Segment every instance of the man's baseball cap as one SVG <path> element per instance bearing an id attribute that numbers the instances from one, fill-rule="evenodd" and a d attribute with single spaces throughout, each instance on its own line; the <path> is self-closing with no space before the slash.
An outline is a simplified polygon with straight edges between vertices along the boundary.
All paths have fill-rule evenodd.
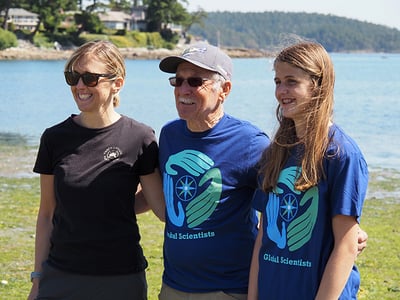
<path id="1" fill-rule="evenodd" d="M 192 45 L 188 48 L 184 50 L 180 56 L 169 56 L 161 60 L 159 65 L 159 69 L 167 73 L 176 73 L 179 64 L 183 62 L 188 62 L 193 64 L 204 69 L 216 72 L 223 76 L 227 80 L 231 80 L 233 67 L 232 61 L 230 57 L 226 54 L 219 48 L 204 42 L 200 42 Z"/>

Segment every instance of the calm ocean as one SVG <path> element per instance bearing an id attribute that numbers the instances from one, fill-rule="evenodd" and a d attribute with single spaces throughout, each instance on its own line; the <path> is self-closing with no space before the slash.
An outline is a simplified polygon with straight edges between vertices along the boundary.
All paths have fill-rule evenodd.
<path id="1" fill-rule="evenodd" d="M 335 121 L 355 139 L 364 153 L 371 168 L 393 168 L 400 171 L 400 54 L 332 54 L 336 72 L 335 113 Z M 64 81 L 63 74 L 64 61 L 0 61 L 0 98 L 3 103 L 0 107 L 0 139 L 3 134 L 13 134 L 26 136 L 30 144 L 37 145 L 43 129 L 63 120 L 72 113 L 78 113 L 68 88 Z M 121 104 L 118 111 L 152 126 L 158 135 L 163 124 L 176 116 L 172 87 L 167 82 L 168 75 L 158 70 L 158 60 L 127 60 L 127 82 L 121 94 Z M 268 58 L 257 59 L 234 59 L 233 90 L 225 105 L 226 113 L 248 120 L 257 125 L 271 135 L 276 125 L 275 116 L 276 101 L 274 95 L 272 60 Z"/>

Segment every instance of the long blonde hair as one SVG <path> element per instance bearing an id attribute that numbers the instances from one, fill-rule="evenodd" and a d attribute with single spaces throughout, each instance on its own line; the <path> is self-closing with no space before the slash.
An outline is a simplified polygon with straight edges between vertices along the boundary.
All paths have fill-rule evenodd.
<path id="1" fill-rule="evenodd" d="M 334 100 L 334 85 L 335 77 L 333 64 L 329 55 L 321 44 L 306 41 L 295 44 L 284 49 L 279 53 L 274 62 L 274 66 L 278 62 L 284 62 L 301 69 L 307 73 L 310 77 L 312 85 L 312 99 L 306 110 L 304 122 L 306 130 L 303 137 L 297 137 L 295 125 L 293 120 L 283 117 L 280 106 L 277 107 L 276 114 L 279 123 L 279 127 L 269 147 L 264 152 L 260 164 L 260 172 L 263 176 L 262 189 L 265 191 L 272 191 L 277 184 L 280 173 L 288 159 L 291 149 L 297 145 L 301 145 L 303 150 L 302 154 L 298 159 L 298 167 L 301 167 L 295 185 L 295 189 L 303 191 L 317 184 L 321 178 L 325 176 L 323 169 L 323 159 L 329 144 L 329 125 L 332 120 Z"/>
<path id="2" fill-rule="evenodd" d="M 106 67 L 106 71 L 107 73 L 115 75 L 115 77 L 122 77 L 124 80 L 126 76 L 126 68 L 123 56 L 117 47 L 112 43 L 108 41 L 100 40 L 98 41 L 91 41 L 84 44 L 77 49 L 73 53 L 68 60 L 65 65 L 64 71 L 73 71 L 76 63 L 84 56 L 92 56 L 98 61 L 102 62 Z M 115 107 L 119 105 L 120 99 L 119 94 L 115 94 L 113 100 L 113 106 Z"/>

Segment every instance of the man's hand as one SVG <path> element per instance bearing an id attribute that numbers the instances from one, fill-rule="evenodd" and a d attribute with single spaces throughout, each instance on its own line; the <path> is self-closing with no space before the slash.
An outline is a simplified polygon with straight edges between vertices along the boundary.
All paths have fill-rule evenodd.
<path id="1" fill-rule="evenodd" d="M 366 247 L 367 246 L 368 234 L 360 228 L 359 227 L 358 236 L 358 254 L 356 255 L 360 255 L 362 252 Z"/>

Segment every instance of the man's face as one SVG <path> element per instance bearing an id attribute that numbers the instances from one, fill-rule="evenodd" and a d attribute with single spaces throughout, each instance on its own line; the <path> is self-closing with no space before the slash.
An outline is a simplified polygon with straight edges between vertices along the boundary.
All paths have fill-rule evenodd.
<path id="1" fill-rule="evenodd" d="M 222 104 L 225 97 L 221 84 L 218 79 L 219 78 L 214 72 L 203 69 L 190 63 L 184 62 L 178 66 L 176 73 L 176 77 L 181 80 L 184 79 L 180 87 L 175 85 L 174 92 L 177 110 L 180 118 L 186 121 L 188 128 L 192 131 L 204 131 L 213 127 L 223 114 L 223 108 Z M 189 85 L 187 79 L 193 77 L 203 78 L 203 83 L 201 86 L 193 87 Z"/>

